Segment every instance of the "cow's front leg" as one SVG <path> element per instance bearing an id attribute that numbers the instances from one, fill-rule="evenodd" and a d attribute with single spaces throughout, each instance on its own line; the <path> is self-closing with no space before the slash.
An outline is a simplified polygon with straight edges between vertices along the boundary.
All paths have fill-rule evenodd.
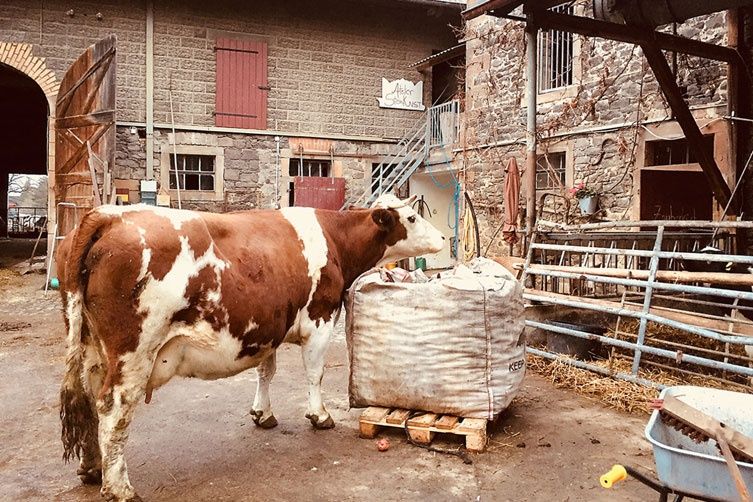
<path id="1" fill-rule="evenodd" d="M 257 375 L 257 387 L 254 401 L 252 409 L 250 413 L 255 424 L 261 428 L 268 429 L 275 427 L 278 423 L 272 412 L 269 391 L 269 386 L 276 370 L 276 351 L 273 351 L 270 355 L 259 364 L 256 369 Z"/>
<path id="2" fill-rule="evenodd" d="M 303 334 L 302 351 L 303 361 L 308 384 L 308 396 L 309 402 L 306 416 L 316 429 L 329 429 L 335 426 L 334 421 L 323 405 L 321 393 L 321 383 L 323 375 L 326 350 L 334 328 L 334 319 L 327 322 L 320 320 L 318 327 L 314 321 L 309 321 L 307 328 Z"/>

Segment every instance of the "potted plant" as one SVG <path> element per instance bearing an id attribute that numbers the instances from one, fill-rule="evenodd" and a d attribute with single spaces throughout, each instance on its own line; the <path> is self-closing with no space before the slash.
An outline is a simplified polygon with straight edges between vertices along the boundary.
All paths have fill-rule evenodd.
<path id="1" fill-rule="evenodd" d="M 572 194 L 579 202 L 579 207 L 582 215 L 591 215 L 596 212 L 598 204 L 598 192 L 591 187 L 587 187 L 583 182 L 571 189 Z"/>

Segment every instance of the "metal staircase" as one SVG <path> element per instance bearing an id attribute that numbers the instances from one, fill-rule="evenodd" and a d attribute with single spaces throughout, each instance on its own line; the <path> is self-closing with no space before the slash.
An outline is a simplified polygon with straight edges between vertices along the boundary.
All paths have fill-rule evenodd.
<path id="1" fill-rule="evenodd" d="M 457 138 L 459 101 L 452 101 L 440 105 L 431 107 L 403 139 L 398 142 L 399 148 L 397 152 L 389 157 L 376 167 L 372 172 L 383 174 L 374 179 L 362 193 L 357 193 L 346 200 L 342 209 L 352 206 L 363 206 L 368 207 L 380 196 L 404 185 L 420 166 L 427 160 L 432 149 L 452 144 Z"/>

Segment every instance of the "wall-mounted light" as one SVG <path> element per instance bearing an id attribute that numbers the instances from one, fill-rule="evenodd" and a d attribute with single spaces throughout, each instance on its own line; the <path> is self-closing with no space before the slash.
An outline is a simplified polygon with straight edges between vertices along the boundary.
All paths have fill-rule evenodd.
<path id="1" fill-rule="evenodd" d="M 66 14 L 69 17 L 74 17 L 75 13 L 76 12 L 72 9 L 71 9 L 67 11 Z"/>
<path id="2" fill-rule="evenodd" d="M 104 17 L 102 13 L 101 12 L 97 12 L 97 14 L 95 16 L 98 21 L 102 21 Z"/>
<path id="3" fill-rule="evenodd" d="M 130 132 L 133 136 L 134 135 L 137 133 L 137 128 L 135 126 L 131 126 L 130 128 Z"/>

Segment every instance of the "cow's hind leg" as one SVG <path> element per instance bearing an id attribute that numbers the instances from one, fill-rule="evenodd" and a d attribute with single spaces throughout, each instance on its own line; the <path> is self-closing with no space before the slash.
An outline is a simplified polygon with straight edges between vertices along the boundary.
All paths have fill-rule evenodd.
<path id="1" fill-rule="evenodd" d="M 272 412 L 269 391 L 269 386 L 276 370 L 276 353 L 274 350 L 270 355 L 259 364 L 256 369 L 257 375 L 257 387 L 254 401 L 251 413 L 254 423 L 261 428 L 268 429 L 275 427 L 278 423 Z"/>
<path id="2" fill-rule="evenodd" d="M 321 393 L 321 385 L 324 368 L 326 350 L 334 328 L 334 320 L 324 322 L 320 319 L 318 327 L 313 321 L 309 321 L 310 325 L 302 329 L 303 333 L 302 353 L 308 386 L 308 409 L 306 416 L 316 429 L 329 429 L 335 426 L 334 421 L 323 405 Z"/>
<path id="3" fill-rule="evenodd" d="M 105 375 L 105 369 L 99 354 L 91 340 L 84 347 L 84 365 L 82 377 L 84 388 L 89 399 L 92 412 L 93 429 L 98 431 L 98 420 L 96 408 L 96 397 L 100 393 Z M 100 484 L 102 480 L 102 469 L 101 456 L 97 434 L 92 434 L 82 445 L 81 457 L 77 473 L 81 481 L 85 484 Z"/>
<path id="4" fill-rule="evenodd" d="M 130 483 L 123 451 L 129 435 L 129 427 L 137 404 L 144 396 L 153 361 L 146 358 L 137 364 L 119 363 L 111 364 L 106 378 L 104 391 L 97 401 L 97 409 L 99 417 L 99 440 L 102 462 L 102 483 L 101 494 L 106 500 L 123 501 L 141 501 Z M 117 364 L 122 364 L 119 372 Z M 118 382 L 111 386 L 110 382 Z"/>

